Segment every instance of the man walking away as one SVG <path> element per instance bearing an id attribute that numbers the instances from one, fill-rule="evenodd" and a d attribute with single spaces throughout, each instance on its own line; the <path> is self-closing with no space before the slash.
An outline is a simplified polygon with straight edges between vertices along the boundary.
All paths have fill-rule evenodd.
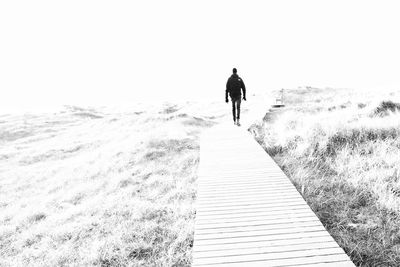
<path id="1" fill-rule="evenodd" d="M 233 67 L 233 73 L 228 80 L 226 86 L 226 94 L 225 92 L 226 103 L 228 103 L 228 93 L 231 98 L 232 104 L 232 111 L 234 123 L 235 125 L 240 126 L 240 115 L 241 93 L 241 89 L 243 92 L 243 100 L 247 101 L 246 100 L 246 89 L 242 78 L 240 78 L 237 74 L 237 69 Z"/>

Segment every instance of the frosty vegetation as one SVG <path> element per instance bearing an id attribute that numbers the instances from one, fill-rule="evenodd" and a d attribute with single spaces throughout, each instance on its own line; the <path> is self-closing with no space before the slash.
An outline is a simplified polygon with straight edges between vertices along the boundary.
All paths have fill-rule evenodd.
<path id="1" fill-rule="evenodd" d="M 267 115 L 262 123 L 253 126 L 252 130 L 255 134 L 257 139 L 287 174 L 331 234 L 357 265 L 366 266 L 399 266 L 400 262 L 400 100 L 400 92 L 362 92 L 358 91 L 308 88 L 295 90 L 286 90 L 285 97 L 287 106 L 281 111 Z"/>
<path id="2" fill-rule="evenodd" d="M 67 107 L 60 112 L 40 114 L 0 115 L 0 266 L 185 266 L 190 265 L 193 238 L 194 212 L 193 203 L 196 197 L 196 175 L 199 158 L 199 135 L 201 131 L 215 124 L 217 119 L 226 115 L 230 109 L 221 111 L 208 104 L 206 110 L 201 104 L 184 103 L 159 106 L 136 105 L 130 110 L 111 110 L 104 108 Z"/>

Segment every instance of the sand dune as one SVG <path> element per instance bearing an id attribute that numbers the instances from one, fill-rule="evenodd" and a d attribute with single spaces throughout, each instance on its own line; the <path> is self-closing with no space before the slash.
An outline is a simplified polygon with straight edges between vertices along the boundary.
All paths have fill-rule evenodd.
<path id="1" fill-rule="evenodd" d="M 126 265 L 130 266 L 143 265 L 189 265 L 191 261 L 191 247 L 193 232 L 194 209 L 192 205 L 196 197 L 196 173 L 199 160 L 199 136 L 203 130 L 225 121 L 231 122 L 230 105 L 225 103 L 221 101 L 212 103 L 200 102 L 168 103 L 157 105 L 139 103 L 128 107 L 106 107 L 86 108 L 74 106 L 67 106 L 55 112 L 1 115 L 0 123 L 0 266 L 28 266 L 97 265 L 107 266 Z M 244 124 L 249 124 L 255 115 L 248 113 L 250 104 L 261 103 L 262 98 L 249 97 L 249 102 L 242 105 Z"/>

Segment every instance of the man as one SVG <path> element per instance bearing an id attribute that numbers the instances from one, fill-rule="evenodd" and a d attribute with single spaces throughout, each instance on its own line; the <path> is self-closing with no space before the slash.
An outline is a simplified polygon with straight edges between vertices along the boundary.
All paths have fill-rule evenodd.
<path id="1" fill-rule="evenodd" d="M 232 111 L 234 123 L 235 125 L 240 126 L 240 115 L 241 93 L 241 89 L 243 92 L 243 100 L 247 101 L 246 100 L 246 89 L 243 81 L 237 74 L 237 69 L 233 67 L 233 73 L 228 80 L 226 86 L 226 94 L 225 92 L 226 103 L 228 103 L 228 93 L 231 98 L 232 104 Z"/>

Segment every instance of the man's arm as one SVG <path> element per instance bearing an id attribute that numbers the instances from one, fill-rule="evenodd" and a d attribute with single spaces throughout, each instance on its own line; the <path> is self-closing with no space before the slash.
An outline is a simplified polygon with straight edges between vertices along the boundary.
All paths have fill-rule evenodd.
<path id="1" fill-rule="evenodd" d="M 241 79 L 241 86 L 243 93 L 243 99 L 246 100 L 246 90 L 245 85 L 243 81 L 243 79 Z"/>
<path id="2" fill-rule="evenodd" d="M 228 94 L 230 90 L 230 83 L 229 85 L 230 79 L 228 79 L 226 86 L 225 97 L 225 101 L 228 102 Z"/>

